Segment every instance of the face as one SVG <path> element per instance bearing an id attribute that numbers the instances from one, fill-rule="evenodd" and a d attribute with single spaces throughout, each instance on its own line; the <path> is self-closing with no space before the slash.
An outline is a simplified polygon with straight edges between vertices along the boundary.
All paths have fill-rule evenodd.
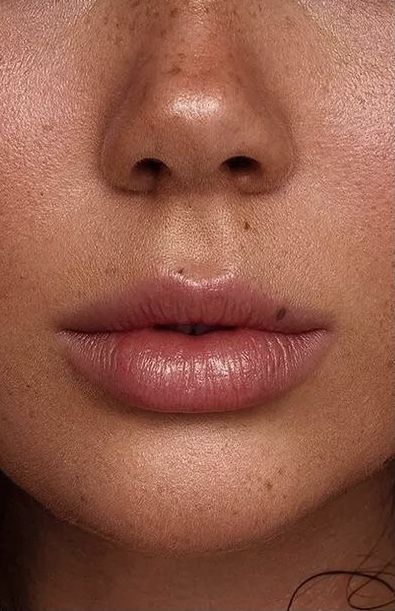
<path id="1" fill-rule="evenodd" d="M 138 0 L 0 0 L 0 216 L 0 468 L 28 493 L 62 519 L 135 549 L 197 552 L 238 549 L 262 541 L 377 470 L 393 455 L 392 351 L 393 147 L 391 132 L 393 105 L 393 1 L 375 0 L 326 2 L 319 0 Z M 214 276 L 225 268 L 263 293 L 281 295 L 303 307 L 318 309 L 333 321 L 330 347 L 313 375 L 285 395 L 258 409 L 207 414 L 162 414 L 126 407 L 77 374 L 60 351 L 57 334 L 63 315 L 134 281 L 181 267 L 190 278 Z M 219 164 L 231 156 L 235 141 L 247 147 L 254 136 L 255 154 L 265 169 L 265 183 L 250 193 L 220 179 Z M 135 176 L 128 170 L 149 151 L 175 171 L 153 196 L 146 188 L 151 172 Z"/>

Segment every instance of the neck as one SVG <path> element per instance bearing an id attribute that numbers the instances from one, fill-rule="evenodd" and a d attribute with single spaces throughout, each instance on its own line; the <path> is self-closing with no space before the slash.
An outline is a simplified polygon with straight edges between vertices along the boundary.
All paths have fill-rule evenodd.
<path id="1" fill-rule="evenodd" d="M 12 499 L 19 531 L 25 533 L 22 554 L 25 567 L 34 567 L 34 573 L 29 572 L 27 607 L 47 611 L 60 608 L 80 608 L 86 611 L 102 611 L 109 608 L 126 611 L 169 609 L 173 611 L 190 611 L 197 608 L 205 608 L 249 611 L 268 608 L 286 611 L 293 593 L 304 580 L 318 573 L 338 571 L 359 571 L 363 573 L 377 574 L 395 589 L 395 578 L 386 573 L 392 572 L 394 551 L 391 512 L 392 469 L 387 468 L 324 506 L 268 543 L 246 550 L 208 555 L 176 557 L 153 557 L 120 548 L 92 534 L 81 531 L 78 527 L 59 521 L 29 497 L 19 491 Z M 392 598 L 390 589 L 374 580 L 361 588 L 368 580 L 355 576 L 349 585 L 350 575 L 337 574 L 313 579 L 300 589 L 291 609 L 316 610 L 320 608 L 345 611 L 349 609 L 373 607 L 387 603 Z M 347 602 L 347 595 L 359 588 L 358 593 Z"/>

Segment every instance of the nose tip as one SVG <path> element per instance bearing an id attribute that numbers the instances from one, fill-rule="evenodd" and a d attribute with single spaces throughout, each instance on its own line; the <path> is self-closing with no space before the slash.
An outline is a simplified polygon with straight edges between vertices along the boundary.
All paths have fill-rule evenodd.
<path id="1" fill-rule="evenodd" d="M 112 184 L 138 194 L 158 192 L 162 189 L 192 189 L 196 187 L 230 189 L 249 194 L 271 191 L 277 187 L 288 173 L 292 164 L 292 142 L 289 131 L 276 103 L 262 85 L 257 86 L 256 79 L 245 70 L 241 77 L 223 65 L 220 71 L 212 70 L 198 73 L 150 70 L 137 74 L 123 103 L 107 128 L 102 153 L 102 163 L 105 174 Z"/>

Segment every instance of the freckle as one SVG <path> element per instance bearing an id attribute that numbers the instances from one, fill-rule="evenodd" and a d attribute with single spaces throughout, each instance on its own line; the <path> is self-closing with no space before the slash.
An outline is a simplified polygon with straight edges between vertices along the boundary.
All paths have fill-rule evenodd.
<path id="1" fill-rule="evenodd" d="M 105 275 L 110 276 L 108 275 L 113 275 L 115 274 L 117 270 L 115 266 L 108 265 L 105 269 Z"/>
<path id="2" fill-rule="evenodd" d="M 184 268 L 181 268 L 177 273 L 181 275 L 184 273 Z"/>
<path id="3" fill-rule="evenodd" d="M 41 191 L 40 194 L 41 198 L 42 197 L 44 196 L 44 192 Z"/>
<path id="4" fill-rule="evenodd" d="M 276 318 L 278 320 L 280 320 L 284 318 L 286 314 L 287 313 L 286 308 L 280 308 L 277 313 Z"/>
<path id="5" fill-rule="evenodd" d="M 288 16 L 286 16 L 285 19 L 286 27 L 288 28 L 292 28 L 294 24 L 292 18 Z"/>
<path id="6" fill-rule="evenodd" d="M 283 468 L 280 467 L 278 470 L 278 474 L 281 475 L 283 475 L 284 471 Z"/>
<path id="7" fill-rule="evenodd" d="M 181 73 L 181 71 L 182 71 L 180 67 L 176 65 L 174 65 L 168 70 L 167 74 L 175 75 Z"/>
<path id="8" fill-rule="evenodd" d="M 266 489 L 270 490 L 274 487 L 273 486 L 272 482 L 268 481 L 266 481 L 265 484 Z"/>
<path id="9" fill-rule="evenodd" d="M 246 220 L 244 224 L 244 228 L 247 232 L 251 227 L 250 225 Z"/>
<path id="10" fill-rule="evenodd" d="M 179 11 L 178 8 L 173 8 L 170 13 L 170 17 L 173 18 L 175 18 L 178 14 Z"/>

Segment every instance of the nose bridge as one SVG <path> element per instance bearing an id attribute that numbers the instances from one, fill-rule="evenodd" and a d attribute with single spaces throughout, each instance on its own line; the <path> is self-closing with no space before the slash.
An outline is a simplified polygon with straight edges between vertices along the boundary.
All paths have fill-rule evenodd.
<path id="1" fill-rule="evenodd" d="M 188 20 L 180 29 L 174 27 L 170 35 L 157 49 L 149 61 L 145 62 L 144 69 L 139 71 L 134 80 L 131 104 L 126 111 L 137 115 L 133 106 L 138 105 L 137 113 L 152 126 L 154 116 L 157 135 L 162 130 L 171 129 L 188 133 L 190 146 L 197 145 L 199 139 L 216 130 L 232 122 L 242 106 L 246 112 L 246 98 L 242 104 L 240 97 L 247 98 L 247 90 L 242 85 L 242 68 L 238 66 L 237 56 L 229 46 L 229 31 L 227 36 L 207 30 L 201 23 L 187 31 Z M 141 96 L 137 88 L 141 88 L 145 93 Z"/>
<path id="2" fill-rule="evenodd" d="M 245 44 L 224 27 L 208 27 L 206 18 L 195 20 L 188 14 L 188 19 L 175 22 L 162 39 L 150 41 L 136 60 L 130 78 L 131 85 L 117 114 L 111 122 L 106 135 L 103 157 L 107 173 L 112 173 L 112 181 L 132 190 L 143 190 L 163 180 L 192 185 L 197 181 L 207 183 L 224 179 L 224 169 L 233 168 L 231 172 L 246 189 L 254 192 L 263 186 L 263 167 L 267 185 L 289 165 L 289 142 L 278 122 L 272 121 L 269 97 L 263 98 L 259 75 L 250 54 L 247 62 Z M 228 161 L 235 158 L 248 159 L 248 163 L 227 165 Z"/>

